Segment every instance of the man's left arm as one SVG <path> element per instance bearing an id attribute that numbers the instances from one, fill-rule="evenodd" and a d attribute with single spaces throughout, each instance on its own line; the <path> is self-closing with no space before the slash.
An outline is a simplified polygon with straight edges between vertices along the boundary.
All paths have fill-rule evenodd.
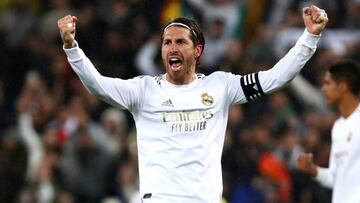
<path id="1" fill-rule="evenodd" d="M 279 89 L 289 82 L 297 75 L 314 53 L 317 47 L 317 44 L 320 38 L 320 34 L 328 21 L 327 15 L 325 11 L 314 6 L 303 8 L 303 18 L 306 29 L 295 45 L 273 68 L 266 71 L 262 71 L 241 76 L 235 77 L 231 80 L 230 85 L 227 89 L 231 92 L 236 93 L 230 98 L 231 103 L 243 103 L 252 101 L 261 97 L 265 94 L 267 94 Z M 238 77 L 240 77 L 240 87 L 238 81 Z"/>
<path id="2" fill-rule="evenodd" d="M 297 42 L 295 46 L 282 58 L 273 68 L 266 71 L 262 71 L 258 73 L 258 79 L 263 93 L 270 93 L 282 87 L 289 82 L 299 73 L 306 63 L 312 56 L 315 52 L 321 33 L 328 21 L 327 15 L 325 11 L 316 7 L 317 6 L 312 6 L 303 8 L 303 18 L 306 28 L 304 32 Z"/>

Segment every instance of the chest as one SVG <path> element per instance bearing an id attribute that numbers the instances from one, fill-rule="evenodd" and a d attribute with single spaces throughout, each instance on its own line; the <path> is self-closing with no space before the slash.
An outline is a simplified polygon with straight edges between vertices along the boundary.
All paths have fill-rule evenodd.
<path id="1" fill-rule="evenodd" d="M 332 148 L 336 164 L 340 165 L 348 159 L 348 158 L 353 156 L 356 152 L 360 150 L 360 129 L 359 125 L 360 123 L 356 123 L 356 120 L 352 119 L 348 119 L 350 120 L 341 120 L 339 121 L 334 125 L 333 132 Z"/>
<path id="2" fill-rule="evenodd" d="M 182 89 L 169 89 L 160 87 L 154 91 L 150 91 L 146 93 L 142 108 L 144 112 L 150 112 L 154 113 L 161 112 L 178 112 L 205 111 L 211 109 L 215 112 L 224 108 L 224 93 L 225 89 L 221 87 L 215 87 L 203 86 L 192 89 L 180 90 Z"/>
<path id="3" fill-rule="evenodd" d="M 138 121 L 147 123 L 147 126 L 152 129 L 160 129 L 165 132 L 164 135 L 169 136 L 198 133 L 203 133 L 209 131 L 210 127 L 220 123 L 226 118 L 228 108 L 225 101 L 224 93 L 225 89 L 218 87 L 208 87 L 198 87 L 193 89 L 181 90 L 168 89 L 164 88 L 159 88 L 152 91 L 146 92 L 145 100 L 142 107 L 141 115 Z"/>

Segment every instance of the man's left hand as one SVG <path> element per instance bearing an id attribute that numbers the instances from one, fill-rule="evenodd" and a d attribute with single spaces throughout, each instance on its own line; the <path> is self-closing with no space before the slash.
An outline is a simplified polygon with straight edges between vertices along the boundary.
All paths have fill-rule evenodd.
<path id="1" fill-rule="evenodd" d="M 303 8 L 303 17 L 305 25 L 308 31 L 309 32 L 318 36 L 325 27 L 328 21 L 327 12 L 326 14 L 325 10 L 319 8 L 313 5 L 311 7 L 307 7 Z"/>

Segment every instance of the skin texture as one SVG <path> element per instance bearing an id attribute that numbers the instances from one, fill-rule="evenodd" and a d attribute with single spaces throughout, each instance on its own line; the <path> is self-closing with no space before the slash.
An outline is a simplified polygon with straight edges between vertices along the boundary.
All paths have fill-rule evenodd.
<path id="1" fill-rule="evenodd" d="M 344 89 L 346 84 L 342 82 L 339 83 L 339 84 L 332 78 L 330 73 L 328 72 L 326 72 L 322 86 L 322 90 L 325 97 L 325 100 L 327 104 L 334 105 L 338 105 L 342 97 L 342 95 L 345 89 Z"/>
<path id="2" fill-rule="evenodd" d="M 309 32 L 318 36 L 325 27 L 328 21 L 328 18 L 326 13 L 323 9 L 319 9 L 319 8 L 313 5 L 311 7 L 307 7 L 303 8 L 303 17 L 304 23 L 308 31 Z"/>
<path id="3" fill-rule="evenodd" d="M 58 22 L 57 22 L 60 34 L 61 37 L 65 48 L 71 48 L 75 47 L 75 41 L 76 27 L 77 17 L 75 16 L 68 15 L 58 20 Z"/>
<path id="4" fill-rule="evenodd" d="M 187 84 L 193 81 L 194 76 L 196 67 L 196 62 L 197 58 L 201 55 L 201 45 L 197 45 L 195 46 L 190 37 L 191 35 L 190 30 L 185 28 L 176 26 L 172 26 L 164 31 L 164 39 L 162 45 L 162 56 L 163 62 L 166 72 L 166 79 L 171 83 L 180 85 L 183 84 Z M 171 58 L 175 58 L 181 59 L 182 63 L 179 67 L 175 69 L 171 67 L 169 62 Z"/>

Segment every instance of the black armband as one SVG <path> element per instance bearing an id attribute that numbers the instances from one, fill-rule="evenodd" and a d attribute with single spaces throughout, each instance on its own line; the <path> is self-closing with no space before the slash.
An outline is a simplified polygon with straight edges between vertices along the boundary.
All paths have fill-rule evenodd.
<path id="1" fill-rule="evenodd" d="M 261 87 L 258 77 L 258 73 L 251 73 L 253 74 L 248 74 L 241 77 L 240 80 L 241 86 L 248 102 L 249 102 L 256 99 L 261 97 L 264 95 L 265 95 Z"/>

